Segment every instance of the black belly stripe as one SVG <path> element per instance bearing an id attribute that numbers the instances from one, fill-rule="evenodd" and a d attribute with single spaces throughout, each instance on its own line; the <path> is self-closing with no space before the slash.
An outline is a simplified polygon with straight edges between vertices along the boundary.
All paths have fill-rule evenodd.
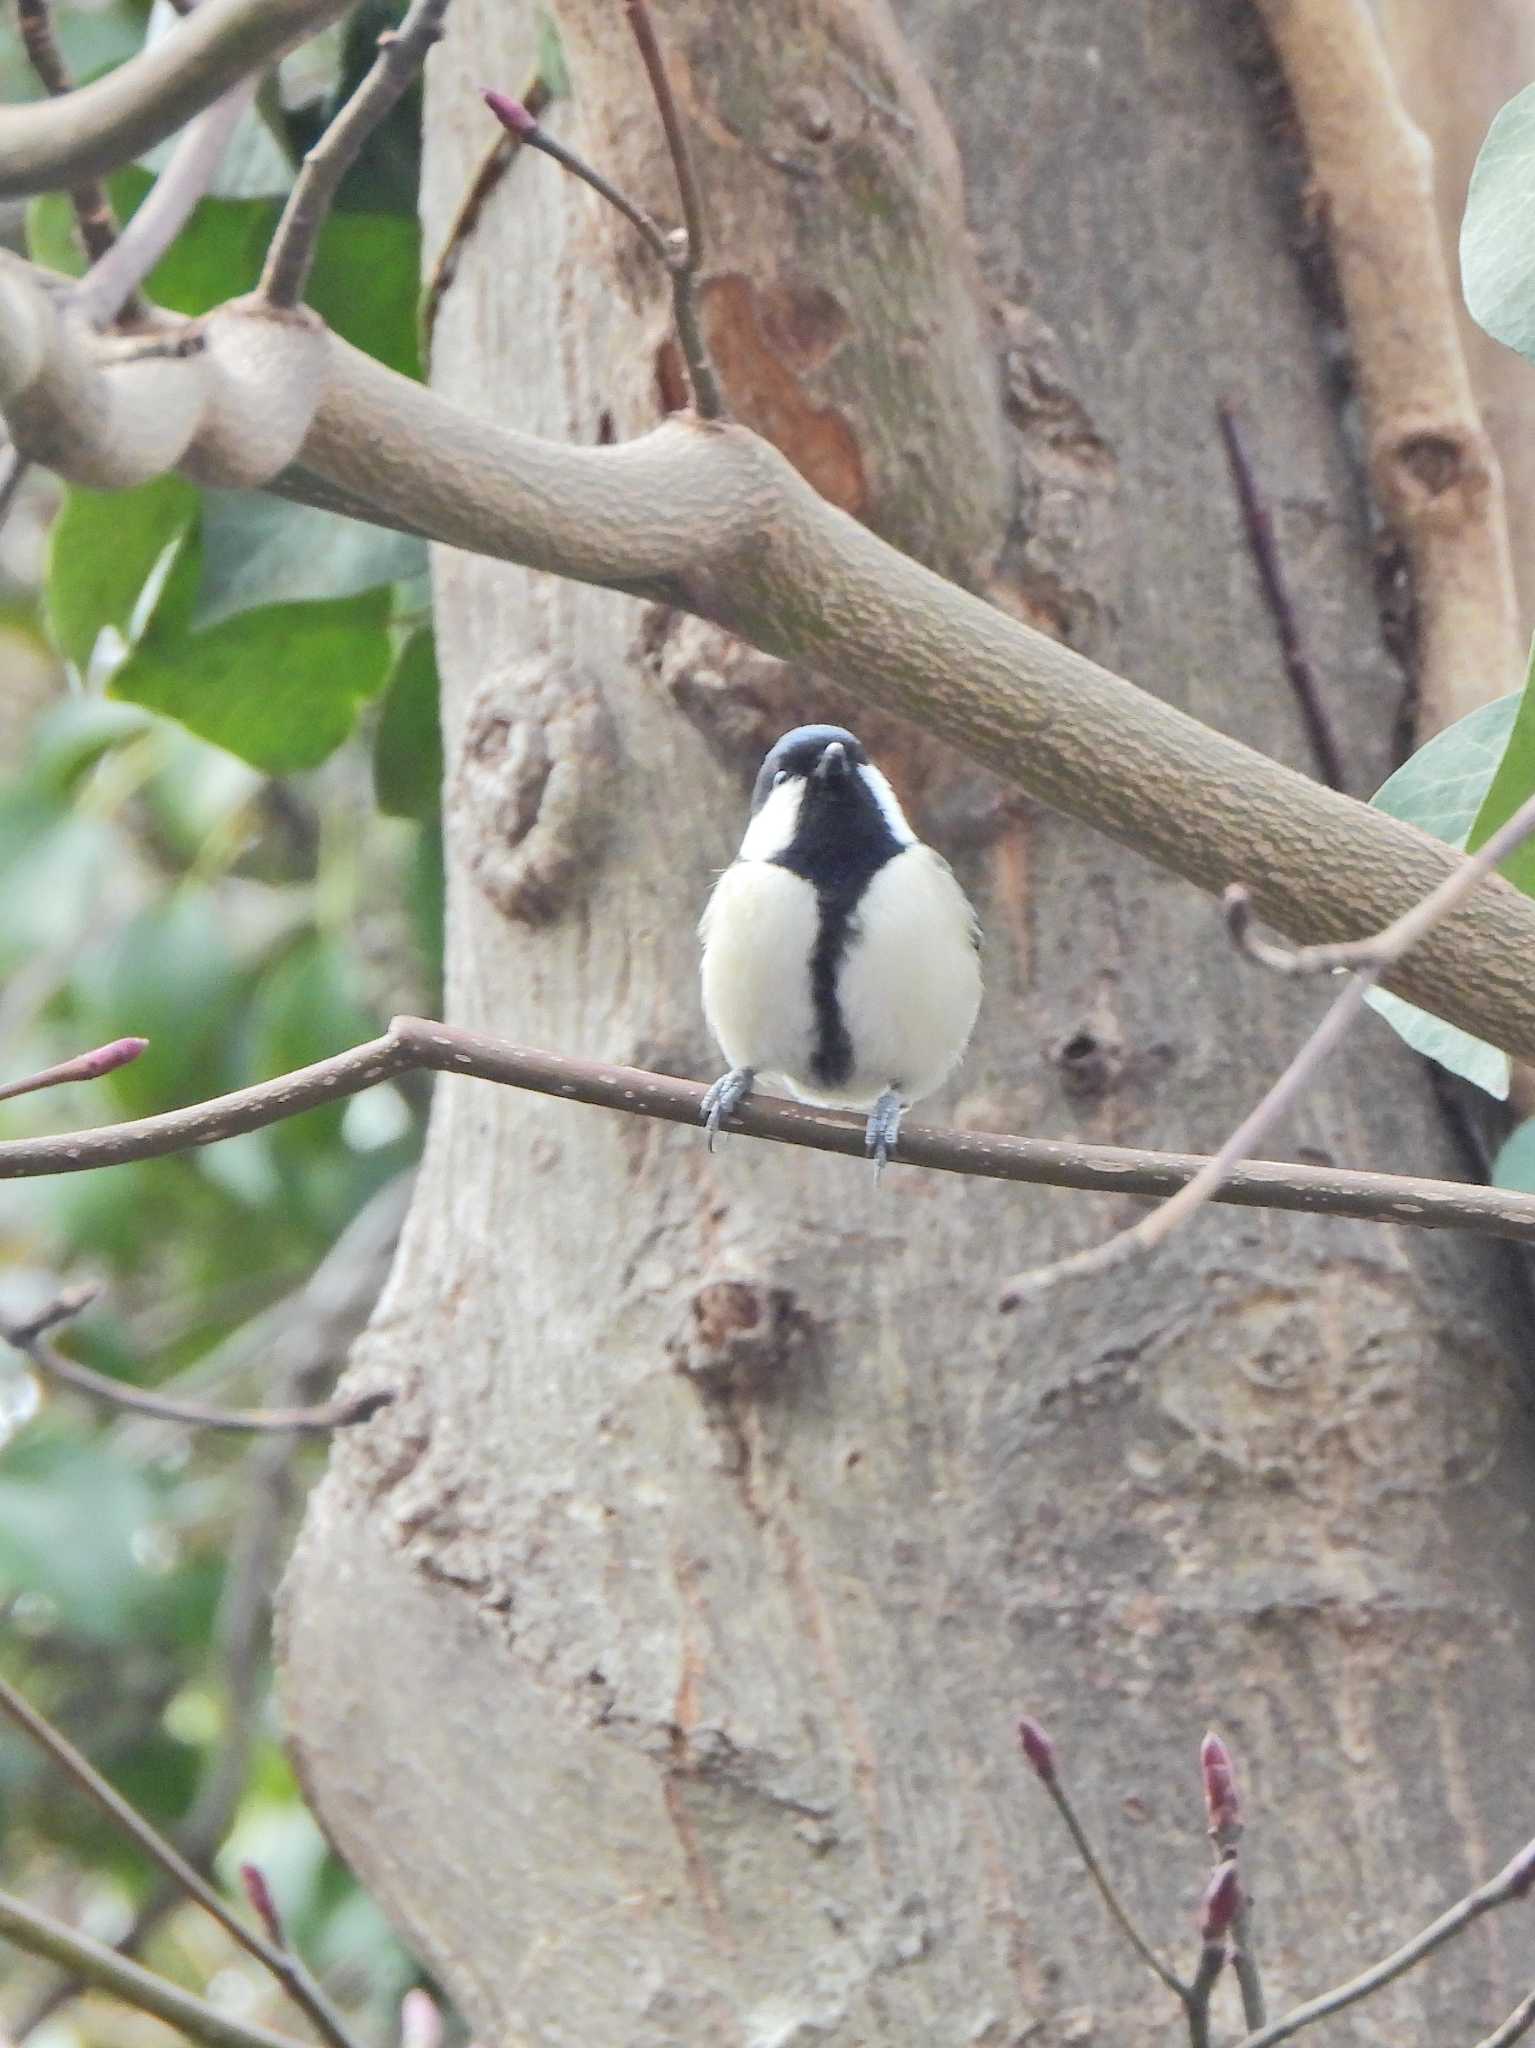
<path id="1" fill-rule="evenodd" d="M 854 1069 L 854 1047 L 840 1004 L 837 985 L 840 967 L 857 926 L 852 904 L 820 893 L 819 929 L 810 962 L 811 995 L 816 1032 L 811 1061 L 811 1078 L 825 1086 L 835 1086 L 846 1082 Z"/>
<path id="2" fill-rule="evenodd" d="M 794 840 L 776 862 L 810 882 L 816 889 L 819 911 L 818 931 L 808 966 L 815 1031 L 809 1079 L 831 1089 L 849 1080 L 858 1057 L 839 998 L 839 981 L 843 962 L 859 931 L 859 906 L 877 871 L 904 850 L 860 777 L 851 782 L 824 789 L 813 782 L 807 790 Z"/>

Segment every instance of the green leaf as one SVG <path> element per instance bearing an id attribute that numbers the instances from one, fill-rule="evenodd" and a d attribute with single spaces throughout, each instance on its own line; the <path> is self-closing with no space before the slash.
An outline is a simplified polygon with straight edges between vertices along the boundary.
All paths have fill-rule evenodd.
<path id="1" fill-rule="evenodd" d="M 1535 645 L 1532 645 L 1525 686 L 1518 698 L 1510 734 L 1465 843 L 1467 851 L 1477 851 L 1535 792 Z M 1525 893 L 1535 896 L 1535 840 L 1528 838 L 1500 866 L 1499 872 Z"/>
<path id="2" fill-rule="evenodd" d="M 1492 1186 L 1535 1194 L 1535 1118 L 1522 1121 L 1504 1141 L 1493 1162 L 1490 1178 Z"/>
<path id="3" fill-rule="evenodd" d="M 1471 713 L 1444 730 L 1417 751 L 1382 786 L 1371 800 L 1372 806 L 1412 823 L 1456 848 L 1465 846 L 1509 739 L 1521 701 L 1521 693 L 1515 691 Z"/>
<path id="4" fill-rule="evenodd" d="M 1376 807 L 1416 825 L 1457 848 L 1466 844 L 1508 743 L 1523 697 L 1517 692 L 1481 708 L 1434 737 L 1394 773 L 1370 801 Z M 1508 1094 L 1511 1064 L 1505 1052 L 1384 990 L 1372 988 L 1367 1000 L 1411 1047 L 1502 1100 Z"/>
<path id="5" fill-rule="evenodd" d="M 166 550 L 184 539 L 197 513 L 198 491 L 179 477 L 168 475 L 132 490 L 109 492 L 71 486 L 51 532 L 46 602 L 50 626 L 59 650 L 82 671 L 88 667 L 100 632 L 110 626 L 128 640 L 142 590 Z"/>
<path id="6" fill-rule="evenodd" d="M 1460 260 L 1464 299 L 1473 318 L 1498 340 L 1535 361 L 1535 242 L 1529 232 L 1535 208 L 1535 86 L 1528 87 L 1505 105 L 1496 116 L 1474 166 L 1461 233 Z"/>
<path id="7" fill-rule="evenodd" d="M 187 886 L 119 927 L 113 936 L 83 950 L 74 976 L 81 1022 L 99 1043 L 124 1035 L 144 1035 L 151 1043 L 140 1059 L 114 1072 L 105 1083 L 130 1115 L 148 1114 L 218 1087 L 214 1050 L 240 999 L 240 977 L 213 896 Z"/>
<path id="8" fill-rule="evenodd" d="M 377 805 L 388 815 L 425 821 L 435 816 L 440 802 L 443 762 L 439 714 L 439 689 L 434 636 L 429 628 L 411 633 L 391 675 L 374 743 L 373 776 Z"/>
<path id="9" fill-rule="evenodd" d="M 309 304 L 343 339 L 404 376 L 420 378 L 421 365 L 415 326 L 420 273 L 420 231 L 416 219 L 401 214 L 337 212 L 328 218 L 318 239 L 315 266 L 306 296 Z"/>
<path id="10" fill-rule="evenodd" d="M 237 614 L 277 603 L 340 598 L 419 575 L 426 565 L 425 542 L 359 520 L 252 492 L 211 489 L 203 494 L 201 579 L 191 626 L 200 631 Z"/>
<path id="11" fill-rule="evenodd" d="M 349 735 L 360 704 L 382 687 L 389 661 L 390 590 L 382 587 L 337 600 L 267 606 L 231 617 L 199 633 L 162 632 L 158 615 L 111 682 L 111 694 L 177 719 L 200 737 L 224 747 L 269 774 L 279 775 L 317 766 Z"/>

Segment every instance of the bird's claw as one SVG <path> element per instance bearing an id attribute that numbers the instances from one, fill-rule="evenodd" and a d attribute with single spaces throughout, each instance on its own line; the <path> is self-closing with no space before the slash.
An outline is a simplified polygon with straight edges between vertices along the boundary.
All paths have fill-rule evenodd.
<path id="1" fill-rule="evenodd" d="M 714 1152 L 721 1122 L 735 1111 L 751 1092 L 755 1077 L 753 1069 L 733 1068 L 709 1087 L 702 1101 L 701 1118 L 707 1130 L 708 1151 Z"/>
<path id="2" fill-rule="evenodd" d="M 896 1144 L 904 1106 L 902 1099 L 894 1089 L 887 1089 L 879 1098 L 869 1116 L 866 1132 L 866 1147 L 874 1159 L 876 1186 Z"/>

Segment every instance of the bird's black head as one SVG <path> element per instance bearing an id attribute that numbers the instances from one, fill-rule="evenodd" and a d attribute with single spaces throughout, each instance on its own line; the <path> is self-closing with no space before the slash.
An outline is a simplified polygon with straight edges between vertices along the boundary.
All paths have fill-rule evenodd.
<path id="1" fill-rule="evenodd" d="M 854 735 L 846 729 L 828 725 L 809 725 L 795 728 L 779 739 L 764 759 L 753 790 L 752 814 L 759 812 L 774 788 L 796 778 L 835 785 L 846 782 L 854 768 L 868 764 L 868 754 Z M 841 750 L 828 755 L 828 748 Z"/>
<path id="2" fill-rule="evenodd" d="M 799 874 L 828 896 L 854 901 L 873 873 L 914 838 L 890 786 L 853 733 L 831 725 L 812 725 L 794 729 L 779 740 L 766 757 L 755 786 L 751 821 L 742 849 L 743 857 L 770 860 Z"/>

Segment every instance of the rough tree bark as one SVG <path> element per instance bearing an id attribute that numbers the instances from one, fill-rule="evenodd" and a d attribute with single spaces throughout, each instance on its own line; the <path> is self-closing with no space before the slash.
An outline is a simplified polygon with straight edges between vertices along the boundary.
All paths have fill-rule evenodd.
<path id="1" fill-rule="evenodd" d="M 1212 1212 L 1153 1265 L 998 1318 L 997 1278 L 1106 1232 L 1126 1206 L 891 1171 L 879 1196 L 846 1162 L 735 1142 L 714 1160 L 687 1133 L 465 1085 L 442 1088 L 404 1247 L 351 1381 L 395 1385 L 397 1404 L 336 1448 L 287 1582 L 283 1647 L 294 1750 L 327 1827 L 489 2039 L 619 2048 L 1170 2040 L 1176 2021 L 1111 1937 L 1012 1748 L 1018 1709 L 1043 1716 L 1156 1939 L 1183 1941 L 1202 1872 L 1194 1749 L 1212 1716 L 1249 1763 L 1262 1951 L 1279 2001 L 1346 1974 L 1510 1853 L 1533 1823 L 1509 1791 L 1535 1695 L 1529 1464 L 1505 1254 L 1407 1231 Z M 882 531 L 1258 746 L 1301 763 L 1303 741 L 1240 532 L 1213 419 L 1219 396 L 1240 409 L 1357 787 L 1383 774 L 1400 679 L 1380 644 L 1361 491 L 1348 467 L 1242 38 L 1217 0 L 905 0 L 775 7 L 679 0 L 665 10 L 716 234 L 707 312 L 740 410 Z M 449 1015 L 529 1040 L 701 1075 L 714 1069 L 696 1008 L 693 918 L 740 825 L 746 762 L 803 708 L 848 709 L 834 689 L 625 599 L 442 550 L 436 563 L 450 771 Z M 1082 830 L 1018 804 L 885 722 L 870 731 L 984 911 L 989 999 L 952 1105 L 958 1122 L 1177 1145 L 1214 1144 L 1288 1052 L 1319 1000 L 1230 959 L 1202 898 Z M 641 429 L 675 385 L 660 289 L 621 230 L 542 160 L 524 157 L 492 202 L 438 319 L 433 374 L 449 396 L 525 428 L 587 440 Z M 1457 1170 L 1423 1070 L 1373 1024 L 1297 1117 L 1291 1144 L 1363 1163 Z M 550 118 L 670 216 L 649 106 L 613 7 L 575 0 L 557 10 L 575 97 Z M 527 76 L 535 9 L 461 0 L 429 83 L 428 241 L 446 225 L 482 145 L 472 85 Z M 1525 1990 L 1525 1945 L 1494 1924 L 1372 2004 L 1338 2039 L 1471 2041 Z"/>

